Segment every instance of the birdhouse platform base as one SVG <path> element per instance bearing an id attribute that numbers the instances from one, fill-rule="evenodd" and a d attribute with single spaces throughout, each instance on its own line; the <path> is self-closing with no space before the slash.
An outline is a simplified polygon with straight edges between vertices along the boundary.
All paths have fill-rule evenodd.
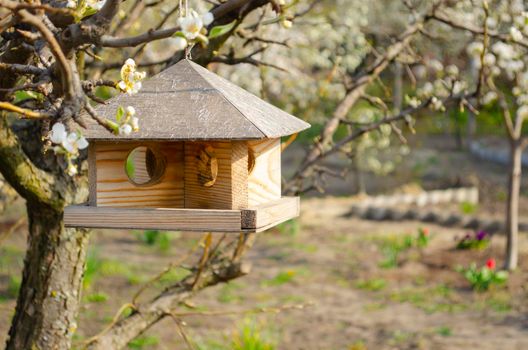
<path id="1" fill-rule="evenodd" d="M 66 207 L 64 215 L 65 227 L 90 228 L 127 229 L 153 229 L 175 231 L 224 232 L 261 232 L 299 215 L 300 209 L 299 197 L 283 197 L 279 199 L 253 208 L 237 210 L 201 209 L 149 208 L 100 207 L 89 205 L 74 205 Z"/>

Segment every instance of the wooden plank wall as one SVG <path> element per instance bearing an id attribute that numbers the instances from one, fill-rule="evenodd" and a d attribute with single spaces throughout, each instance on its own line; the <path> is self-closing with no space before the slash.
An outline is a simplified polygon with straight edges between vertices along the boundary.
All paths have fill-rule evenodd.
<path id="1" fill-rule="evenodd" d="M 266 139 L 247 142 L 255 157 L 255 164 L 253 170 L 249 175 L 248 184 L 248 203 L 250 208 L 265 203 L 276 200 L 281 198 L 281 142 L 279 137 L 275 139 Z"/>
<path id="2" fill-rule="evenodd" d="M 97 206 L 130 207 L 137 207 L 154 208 L 158 207 L 173 208 L 184 208 L 184 163 L 183 142 L 110 142 L 96 141 L 95 146 L 95 151 Z M 146 186 L 137 186 L 130 182 L 125 172 L 125 162 L 128 155 L 137 146 L 146 146 L 158 151 L 166 158 L 166 168 L 164 173 L 157 183 Z"/>
<path id="3" fill-rule="evenodd" d="M 247 179 L 248 175 L 247 166 L 248 159 L 247 146 L 244 141 L 210 141 L 208 142 L 185 142 L 185 208 L 218 209 L 236 209 L 247 208 L 248 204 L 247 200 L 248 196 Z M 198 168 L 197 164 L 200 152 L 207 145 L 213 146 L 218 164 L 218 174 L 214 185 L 210 187 L 205 187 L 201 185 L 198 179 Z"/>

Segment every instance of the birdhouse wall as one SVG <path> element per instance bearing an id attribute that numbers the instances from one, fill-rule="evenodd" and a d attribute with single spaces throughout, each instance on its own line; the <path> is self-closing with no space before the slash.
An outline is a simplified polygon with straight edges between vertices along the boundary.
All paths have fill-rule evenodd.
<path id="1" fill-rule="evenodd" d="M 248 207 L 248 149 L 245 141 L 209 141 L 205 142 L 185 142 L 185 208 L 213 209 L 242 209 Z M 208 179 L 210 168 L 207 157 L 203 152 L 207 148 L 217 163 L 217 173 L 214 182 L 211 186 L 204 186 L 204 178 Z"/>
<path id="2" fill-rule="evenodd" d="M 248 178 L 248 203 L 249 207 L 253 207 L 276 200 L 281 198 L 281 141 L 279 137 L 275 139 L 268 139 L 248 141 L 250 157 L 254 159 L 254 164 Z"/>
<path id="3" fill-rule="evenodd" d="M 184 161 L 183 142 L 119 142 L 91 141 L 89 148 L 89 160 L 90 204 L 99 206 L 156 208 L 160 207 L 175 208 L 184 208 Z M 146 185 L 137 185 L 131 182 L 125 171 L 126 160 L 131 151 L 140 146 L 145 146 L 162 155 L 165 161 L 165 169 L 161 177 L 153 183 Z"/>
<path id="4" fill-rule="evenodd" d="M 90 205 L 96 206 L 140 208 L 184 208 L 207 209 L 247 209 L 281 199 L 281 144 L 278 138 L 249 141 L 209 141 L 205 142 L 179 141 L 146 142 L 138 141 L 92 141 L 88 149 Z M 126 172 L 126 161 L 130 154 L 131 159 L 145 157 L 145 152 L 130 153 L 139 146 L 148 147 L 163 157 L 165 166 L 163 174 L 154 182 L 142 185 L 138 185 L 132 182 Z M 135 175 L 142 176 L 148 173 L 144 163 L 138 162 L 134 170 Z M 212 159 L 203 156 L 206 148 L 216 163 L 217 171 L 213 174 Z M 204 185 L 204 181 L 214 177 L 214 182 Z"/>

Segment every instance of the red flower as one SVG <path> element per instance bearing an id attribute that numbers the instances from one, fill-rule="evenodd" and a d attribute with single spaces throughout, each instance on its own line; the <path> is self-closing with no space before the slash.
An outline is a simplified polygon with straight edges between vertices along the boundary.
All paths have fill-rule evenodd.
<path id="1" fill-rule="evenodd" d="M 491 258 L 487 260 L 486 265 L 488 269 L 493 270 L 494 270 L 496 266 L 496 262 L 495 259 Z"/>
<path id="2" fill-rule="evenodd" d="M 423 235 L 426 236 L 430 235 L 429 234 L 429 232 L 428 228 L 422 228 L 421 230 Z"/>

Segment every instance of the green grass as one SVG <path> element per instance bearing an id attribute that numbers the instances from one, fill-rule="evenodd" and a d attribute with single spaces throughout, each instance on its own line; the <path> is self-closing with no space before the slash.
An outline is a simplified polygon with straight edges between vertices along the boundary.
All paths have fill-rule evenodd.
<path id="1" fill-rule="evenodd" d="M 100 259 L 96 250 L 93 250 L 88 253 L 86 260 L 85 269 L 84 273 L 83 286 L 85 289 L 90 287 L 93 283 L 100 269 L 101 263 L 101 259 Z"/>
<path id="2" fill-rule="evenodd" d="M 293 237 L 297 236 L 300 231 L 300 224 L 298 220 L 294 219 L 287 221 L 278 225 L 277 229 L 281 235 L 285 235 Z"/>
<path id="3" fill-rule="evenodd" d="M 152 348 L 155 346 L 159 344 L 159 340 L 157 337 L 151 336 L 140 336 L 128 343 L 128 348 L 131 349 L 136 350 L 140 350 Z"/>
<path id="4" fill-rule="evenodd" d="M 356 288 L 365 290 L 370 291 L 379 291 L 385 289 L 387 285 L 387 282 L 383 279 L 368 279 L 364 280 L 360 280 L 355 284 Z"/>
<path id="5" fill-rule="evenodd" d="M 190 272 L 183 268 L 177 267 L 171 269 L 164 274 L 163 275 L 159 280 L 160 284 L 172 284 L 180 281 L 190 274 Z"/>
<path id="6" fill-rule="evenodd" d="M 162 252 L 168 252 L 171 247 L 171 239 L 170 235 L 166 232 L 157 230 L 147 230 L 136 233 L 136 236 L 140 241 L 148 246 L 154 247 L 155 246 Z"/>
<path id="7" fill-rule="evenodd" d="M 105 259 L 101 259 L 97 250 L 93 250 L 88 253 L 86 261 L 83 283 L 83 287 L 86 289 L 90 288 L 98 277 L 114 277 L 119 276 L 124 277 L 127 281 L 131 278 L 136 278 L 137 274 L 132 271 L 128 265 L 121 261 Z"/>
<path id="8" fill-rule="evenodd" d="M 428 313 L 445 312 L 454 312 L 466 310 L 469 306 L 456 299 L 453 289 L 444 284 L 439 284 L 435 286 L 419 286 L 402 288 L 391 292 L 387 295 L 390 301 L 404 303 L 409 303 L 423 310 Z"/>
<path id="9" fill-rule="evenodd" d="M 478 209 L 478 205 L 474 203 L 468 202 L 462 202 L 460 205 L 460 209 L 463 214 L 468 215 L 474 214 L 476 213 Z"/>
<path id="10" fill-rule="evenodd" d="M 482 298 L 478 299 L 475 304 L 476 309 L 480 310 L 484 310 L 489 309 L 494 311 L 503 313 L 510 312 L 513 308 L 511 297 L 508 291 L 495 291 L 491 291 L 491 292 Z"/>
<path id="11" fill-rule="evenodd" d="M 262 286 L 264 287 L 275 286 L 279 286 L 285 284 L 290 283 L 299 275 L 299 271 L 290 269 L 291 270 L 287 270 L 279 272 L 276 276 L 266 281 L 262 282 Z"/>
<path id="12" fill-rule="evenodd" d="M 107 294 L 103 293 L 92 293 L 94 294 L 90 294 L 85 297 L 86 302 L 91 303 L 102 303 L 107 301 L 109 297 Z"/>
<path id="13" fill-rule="evenodd" d="M 440 326 L 435 329 L 435 333 L 442 336 L 447 337 L 451 336 L 453 333 L 451 328 L 447 326 Z"/>
<path id="14" fill-rule="evenodd" d="M 347 350 L 367 350 L 367 346 L 366 346 L 364 341 L 360 340 L 353 343 L 347 347 Z"/>
<path id="15" fill-rule="evenodd" d="M 414 235 L 410 234 L 400 235 L 402 234 L 395 234 L 380 236 L 374 236 L 369 238 L 380 248 L 382 258 L 377 265 L 381 268 L 388 269 L 399 267 L 399 258 L 401 253 L 409 250 L 412 248 L 420 249 L 425 247 L 428 245 L 430 238 L 427 234 L 424 236 L 422 231 L 420 228 L 417 234 Z"/>
<path id="16" fill-rule="evenodd" d="M 7 285 L 5 291 L 0 294 L 0 303 L 6 302 L 17 298 L 21 285 L 21 276 L 17 274 L 18 275 L 10 275 L 7 281 Z"/>
<path id="17" fill-rule="evenodd" d="M 243 298 L 239 292 L 244 286 L 239 282 L 229 282 L 222 286 L 220 290 L 218 295 L 217 300 L 222 303 L 230 303 L 237 302 L 243 300 Z"/>
<path id="18" fill-rule="evenodd" d="M 8 274 L 15 270 L 19 270 L 23 265 L 24 251 L 17 247 L 11 245 L 5 244 L 7 245 L 0 246 L 0 272 Z"/>
<path id="19" fill-rule="evenodd" d="M 268 327 L 264 324 L 248 318 L 241 322 L 229 337 L 227 337 L 222 341 L 210 339 L 200 342 L 194 344 L 197 350 L 274 350 L 277 348 L 278 340 L 277 332 L 273 329 Z"/>

